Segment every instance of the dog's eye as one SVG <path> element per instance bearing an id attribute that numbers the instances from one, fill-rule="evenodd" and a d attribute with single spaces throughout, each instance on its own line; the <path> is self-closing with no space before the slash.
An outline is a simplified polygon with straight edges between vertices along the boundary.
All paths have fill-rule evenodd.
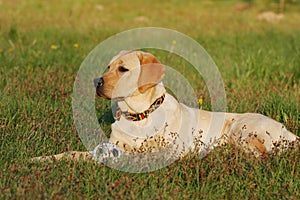
<path id="1" fill-rule="evenodd" d="M 130 71 L 128 69 L 123 66 L 121 66 L 117 69 L 121 72 L 123 72 Z"/>
<path id="2" fill-rule="evenodd" d="M 105 69 L 106 72 L 110 70 L 110 65 L 106 67 L 108 68 Z"/>

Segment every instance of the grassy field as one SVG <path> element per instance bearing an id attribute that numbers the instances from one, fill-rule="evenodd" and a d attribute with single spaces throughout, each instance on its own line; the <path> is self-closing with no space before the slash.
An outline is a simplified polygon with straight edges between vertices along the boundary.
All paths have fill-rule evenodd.
<path id="1" fill-rule="evenodd" d="M 299 91 L 300 77 L 300 5 L 298 1 L 287 1 L 283 20 L 271 23 L 257 20 L 258 14 L 264 11 L 277 11 L 277 5 L 269 1 L 253 1 L 250 7 L 244 10 L 237 10 L 236 1 L 199 1 L 195 0 L 181 1 L 177 0 L 167 1 L 128 1 L 122 0 L 116 1 L 102 0 L 76 1 L 0 0 L 0 142 L 0 199 L 81 199 L 85 198 L 100 199 L 269 199 L 300 199 L 300 150 L 290 150 L 279 155 L 272 155 L 257 159 L 229 145 L 223 148 L 218 148 L 203 159 L 193 156 L 179 160 L 167 167 L 151 173 L 139 174 L 124 173 L 93 162 L 81 162 L 65 161 L 50 163 L 29 163 L 28 159 L 35 156 L 55 154 L 71 150 L 85 150 L 73 124 L 71 103 L 73 83 L 81 63 L 91 50 L 102 41 L 116 33 L 136 27 L 155 26 L 174 29 L 188 35 L 199 42 L 214 59 L 222 75 L 226 89 L 228 112 L 256 112 L 264 114 L 285 124 L 289 130 L 300 136 Z M 162 53 L 158 55 L 165 64 L 170 64 L 187 76 L 197 94 L 204 96 L 204 109 L 210 109 L 209 96 L 201 79 L 189 71 L 185 63 L 179 60 L 169 63 Z M 109 133 L 109 124 L 104 122 L 100 125 Z M 109 102 L 103 101 L 103 108 L 108 107 Z"/>

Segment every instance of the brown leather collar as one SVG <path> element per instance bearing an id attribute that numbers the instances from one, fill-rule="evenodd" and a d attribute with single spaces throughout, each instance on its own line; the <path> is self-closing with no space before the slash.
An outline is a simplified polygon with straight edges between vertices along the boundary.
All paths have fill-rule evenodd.
<path id="1" fill-rule="evenodd" d="M 148 117 L 150 113 L 151 113 L 159 107 L 163 102 L 165 98 L 165 94 L 162 95 L 162 96 L 155 100 L 153 104 L 151 104 L 149 108 L 143 112 L 139 113 L 131 113 L 127 111 L 122 111 L 118 106 L 114 117 L 115 119 L 116 120 L 120 120 L 121 115 L 122 116 L 124 117 L 128 120 L 133 121 L 139 121 L 144 119 Z"/>

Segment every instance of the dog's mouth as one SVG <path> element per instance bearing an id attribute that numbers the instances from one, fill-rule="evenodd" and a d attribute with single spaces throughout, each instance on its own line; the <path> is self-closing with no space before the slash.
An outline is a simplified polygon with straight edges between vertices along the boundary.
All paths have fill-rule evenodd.
<path id="1" fill-rule="evenodd" d="M 106 95 L 100 90 L 97 88 L 96 87 L 96 92 L 97 96 L 101 97 L 102 98 L 109 100 L 111 100 L 111 97 L 110 97 Z"/>
<path id="2" fill-rule="evenodd" d="M 111 91 L 112 91 L 115 89 L 109 85 L 105 87 L 104 86 L 104 79 L 102 78 L 95 78 L 94 80 L 94 84 L 96 91 L 95 89 L 97 96 L 98 96 L 105 99 L 110 100 L 123 101 L 125 98 L 126 97 L 122 97 L 113 95 Z"/>
<path id="3" fill-rule="evenodd" d="M 98 96 L 105 99 L 110 100 L 120 101 L 124 101 L 125 97 L 112 97 L 105 94 L 105 93 L 98 89 L 96 89 L 96 92 L 97 96 Z"/>
<path id="4" fill-rule="evenodd" d="M 124 101 L 125 97 L 117 97 L 113 98 L 113 100 L 120 101 Z"/>
<path id="5" fill-rule="evenodd" d="M 111 99 L 106 93 L 103 86 L 104 82 L 103 78 L 95 78 L 94 81 L 95 90 L 97 95 L 98 96 L 105 99 Z M 101 80 L 103 81 L 100 81 Z"/>

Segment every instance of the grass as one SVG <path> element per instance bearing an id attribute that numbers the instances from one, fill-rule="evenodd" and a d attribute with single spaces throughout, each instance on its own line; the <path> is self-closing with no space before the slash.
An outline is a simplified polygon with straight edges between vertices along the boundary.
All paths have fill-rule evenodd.
<path id="1" fill-rule="evenodd" d="M 0 1 L 0 86 L 1 90 L 0 103 L 0 167 L 0 199 L 45 199 L 80 199 L 84 198 L 101 199 L 244 199 L 300 199 L 300 150 L 290 150 L 281 154 L 267 156 L 261 159 L 254 158 L 229 145 L 223 148 L 218 148 L 203 159 L 192 156 L 179 160 L 167 167 L 154 172 L 143 174 L 133 174 L 116 171 L 101 164 L 67 161 L 31 164 L 28 159 L 35 156 L 55 154 L 70 150 L 85 150 L 73 124 L 71 102 L 73 83 L 80 64 L 91 50 L 100 42 L 114 34 L 134 27 L 157 26 L 175 29 L 188 35 L 197 40 L 210 54 L 218 66 L 226 87 L 228 112 L 256 112 L 264 114 L 285 124 L 289 130 L 300 136 L 299 94 L 300 74 L 300 30 L 298 24 L 300 17 L 300 3 L 288 3 L 285 8 L 285 19 L 274 24 L 256 20 L 257 13 L 268 10 L 274 10 L 274 4 L 253 1 L 251 9 L 243 11 L 235 11 L 233 6 L 237 1 L 163 1 L 136 1 L 132 3 L 122 0 L 115 2 L 104 0 L 100 2 L 92 1 L 38 1 L 34 0 L 24 1 L 10 0 L 12 1 Z M 188 69 L 188 63 L 178 59 L 168 60 L 163 52 L 158 52 L 158 56 L 166 64 L 173 66 L 187 77 L 197 94 L 204 96 L 204 109 L 210 109 L 209 96 L 200 77 Z M 99 108 L 100 112 L 105 112 L 108 108 L 109 102 L 105 101 Z M 101 122 L 101 126 L 109 133 L 109 123 Z"/>

